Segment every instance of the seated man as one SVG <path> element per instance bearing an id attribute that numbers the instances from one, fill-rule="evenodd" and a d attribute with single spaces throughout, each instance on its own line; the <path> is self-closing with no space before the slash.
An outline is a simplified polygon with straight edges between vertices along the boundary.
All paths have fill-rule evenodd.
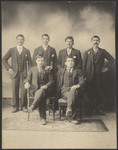
<path id="1" fill-rule="evenodd" d="M 49 70 L 45 70 L 44 65 L 45 61 L 43 56 L 41 55 L 37 55 L 35 58 L 36 63 L 37 65 L 35 67 L 31 68 L 25 81 L 24 82 L 25 85 L 24 85 L 26 89 L 30 88 L 31 89 L 30 93 L 34 95 L 34 100 L 30 108 L 29 107 L 29 112 L 33 112 L 33 111 L 37 106 L 39 103 L 39 112 L 41 120 L 43 125 L 46 125 L 46 97 L 48 88 L 53 84 L 53 79 L 52 75 L 51 75 Z"/>
<path id="2" fill-rule="evenodd" d="M 78 69 L 74 69 L 74 61 L 73 57 L 69 56 L 66 59 L 65 66 L 66 64 L 66 68 L 60 69 L 57 74 L 57 92 L 58 96 L 67 100 L 67 109 L 66 114 L 68 117 L 69 119 L 73 114 L 73 109 L 75 109 L 75 105 L 76 105 L 75 103 L 76 99 L 75 101 L 76 94 L 76 92 L 77 94 L 76 89 L 79 89 L 84 83 L 84 79 L 82 73 L 82 71 Z"/>

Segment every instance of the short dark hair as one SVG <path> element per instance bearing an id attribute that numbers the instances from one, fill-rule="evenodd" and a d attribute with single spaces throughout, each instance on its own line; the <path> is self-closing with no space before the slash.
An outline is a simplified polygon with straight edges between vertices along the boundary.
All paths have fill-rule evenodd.
<path id="1" fill-rule="evenodd" d="M 98 38 L 100 41 L 100 37 L 96 35 L 95 35 L 90 39 L 93 40 L 93 38 Z"/>
<path id="2" fill-rule="evenodd" d="M 42 37 L 43 39 L 43 35 L 44 36 L 48 37 L 49 40 L 50 38 L 48 34 L 43 34 Z"/>
<path id="3" fill-rule="evenodd" d="M 25 39 L 24 35 L 20 34 L 16 36 L 16 40 L 18 37 L 23 37 L 23 39 Z"/>
<path id="4" fill-rule="evenodd" d="M 69 36 L 65 38 L 65 42 L 67 39 L 71 39 L 74 44 L 74 38 L 71 36 Z"/>
<path id="5" fill-rule="evenodd" d="M 74 62 L 74 59 L 74 58 L 70 55 L 66 57 L 66 62 L 68 58 L 69 58 L 73 59 Z"/>
<path id="6" fill-rule="evenodd" d="M 38 55 L 36 55 L 35 60 L 37 60 L 39 58 L 44 58 L 45 59 L 44 55 L 40 54 Z"/>

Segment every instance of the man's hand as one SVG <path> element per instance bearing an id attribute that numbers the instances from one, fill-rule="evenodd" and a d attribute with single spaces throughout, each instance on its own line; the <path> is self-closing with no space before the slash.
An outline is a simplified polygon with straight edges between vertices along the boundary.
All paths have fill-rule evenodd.
<path id="1" fill-rule="evenodd" d="M 10 67 L 8 71 L 10 75 L 13 75 L 14 73 L 13 69 L 11 68 Z"/>
<path id="2" fill-rule="evenodd" d="M 27 81 L 24 86 L 26 90 L 27 89 L 30 88 L 30 85 Z"/>
<path id="3" fill-rule="evenodd" d="M 47 89 L 47 85 L 43 85 L 42 87 L 41 85 L 41 89 L 45 89 L 46 90 Z"/>
<path id="4" fill-rule="evenodd" d="M 75 90 L 81 87 L 80 86 L 79 84 L 77 85 L 73 85 L 70 90 Z"/>
<path id="5" fill-rule="evenodd" d="M 52 68 L 52 66 L 47 66 L 46 65 L 45 70 L 51 70 Z"/>
<path id="6" fill-rule="evenodd" d="M 102 68 L 102 72 L 106 72 L 110 69 L 107 68 Z"/>

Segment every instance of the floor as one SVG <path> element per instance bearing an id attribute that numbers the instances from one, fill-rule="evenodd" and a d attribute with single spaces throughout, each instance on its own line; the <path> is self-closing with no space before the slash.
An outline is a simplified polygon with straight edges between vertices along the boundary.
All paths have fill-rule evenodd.
<path id="1" fill-rule="evenodd" d="M 52 148 L 61 148 L 65 149 L 70 148 L 80 148 L 85 149 L 85 148 L 89 149 L 102 148 L 106 149 L 107 148 L 111 149 L 116 148 L 116 114 L 112 112 L 106 112 L 106 115 L 104 116 L 95 116 L 98 118 L 102 120 L 105 124 L 109 130 L 109 132 L 67 132 L 63 131 L 59 132 L 43 131 L 27 131 L 7 130 L 2 130 L 2 148 L 6 149 L 11 148 L 11 149 L 14 148 L 14 149 L 21 148 L 29 149 L 34 148 L 43 148 L 47 149 Z M 4 118 L 6 116 L 11 115 L 13 114 L 5 109 L 4 110 L 2 114 L 2 118 Z"/>

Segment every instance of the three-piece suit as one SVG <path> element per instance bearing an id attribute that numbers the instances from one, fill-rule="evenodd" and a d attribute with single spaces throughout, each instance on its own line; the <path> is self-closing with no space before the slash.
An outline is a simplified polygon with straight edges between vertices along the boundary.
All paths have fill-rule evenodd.
<path id="1" fill-rule="evenodd" d="M 34 95 L 34 100 L 32 104 L 34 107 L 35 109 L 38 105 L 39 107 L 39 111 L 41 119 L 46 119 L 46 98 L 48 95 L 48 90 L 53 83 L 53 77 L 49 70 L 45 70 L 44 67 L 41 72 L 38 71 L 38 67 L 36 66 L 35 66 L 29 70 L 27 77 L 24 82 L 24 85 L 27 81 L 30 85 L 30 93 L 33 97 Z M 41 88 L 41 86 L 42 86 L 45 85 L 47 86 L 47 89 L 46 90 Z"/>
<path id="2" fill-rule="evenodd" d="M 52 47 L 48 45 L 47 49 L 45 51 L 43 47 L 43 46 L 38 47 L 34 50 L 33 57 L 33 63 L 35 67 L 36 64 L 35 59 L 36 55 L 43 55 L 45 58 L 45 64 L 46 62 L 45 66 L 52 66 L 52 70 L 53 74 L 55 74 L 57 70 L 57 57 L 56 50 Z"/>
<path id="3" fill-rule="evenodd" d="M 82 67 L 82 63 L 81 52 L 80 51 L 73 48 L 72 47 L 71 54 L 70 52 L 69 56 L 73 57 L 74 61 L 74 69 L 80 69 L 81 71 Z M 66 67 L 65 62 L 66 62 L 66 58 L 68 57 L 67 49 L 64 49 L 59 51 L 58 60 L 58 69 L 63 68 L 65 68 Z"/>
<path id="4" fill-rule="evenodd" d="M 12 83 L 12 103 L 14 104 L 12 104 L 14 108 L 19 108 L 19 86 L 21 90 L 22 107 L 27 107 L 27 98 L 26 89 L 25 89 L 23 84 L 25 77 L 26 79 L 27 73 L 27 62 L 28 60 L 28 65 L 30 69 L 32 65 L 31 57 L 30 52 L 30 51 L 24 47 L 23 48 L 22 52 L 20 55 L 17 49 L 17 47 L 12 47 L 14 48 L 10 48 L 9 50 L 3 58 L 3 63 L 6 69 L 9 70 L 9 68 L 13 69 L 13 75 L 11 75 Z M 9 58 L 11 58 L 11 66 L 8 62 Z"/>
<path id="5" fill-rule="evenodd" d="M 67 100 L 67 107 L 73 110 L 75 110 L 76 106 L 76 97 L 78 94 L 79 93 L 75 91 L 77 90 L 71 90 L 71 88 L 74 84 L 75 85 L 79 84 L 80 85 L 80 89 L 79 90 L 81 89 L 85 81 L 84 77 L 83 76 L 82 71 L 78 69 L 73 69 L 73 71 L 71 73 L 67 71 L 67 69 L 65 68 L 63 68 L 59 70 L 57 74 L 57 92 L 58 98 L 65 98 L 63 99 Z"/>
<path id="6" fill-rule="evenodd" d="M 101 88 L 102 89 L 101 85 L 102 81 L 101 74 L 102 76 L 102 70 L 104 66 L 104 60 L 107 59 L 108 61 L 108 63 L 106 67 L 110 69 L 111 66 L 114 60 L 113 58 L 106 50 L 99 48 L 97 53 L 94 52 L 93 48 L 90 49 L 86 51 L 85 52 L 83 58 L 83 73 L 86 78 L 86 89 L 88 96 L 88 97 L 90 101 L 90 108 L 92 112 L 94 108 L 95 110 L 95 111 L 100 108 L 101 110 L 103 106 L 103 104 L 104 98 L 102 92 Z"/>

